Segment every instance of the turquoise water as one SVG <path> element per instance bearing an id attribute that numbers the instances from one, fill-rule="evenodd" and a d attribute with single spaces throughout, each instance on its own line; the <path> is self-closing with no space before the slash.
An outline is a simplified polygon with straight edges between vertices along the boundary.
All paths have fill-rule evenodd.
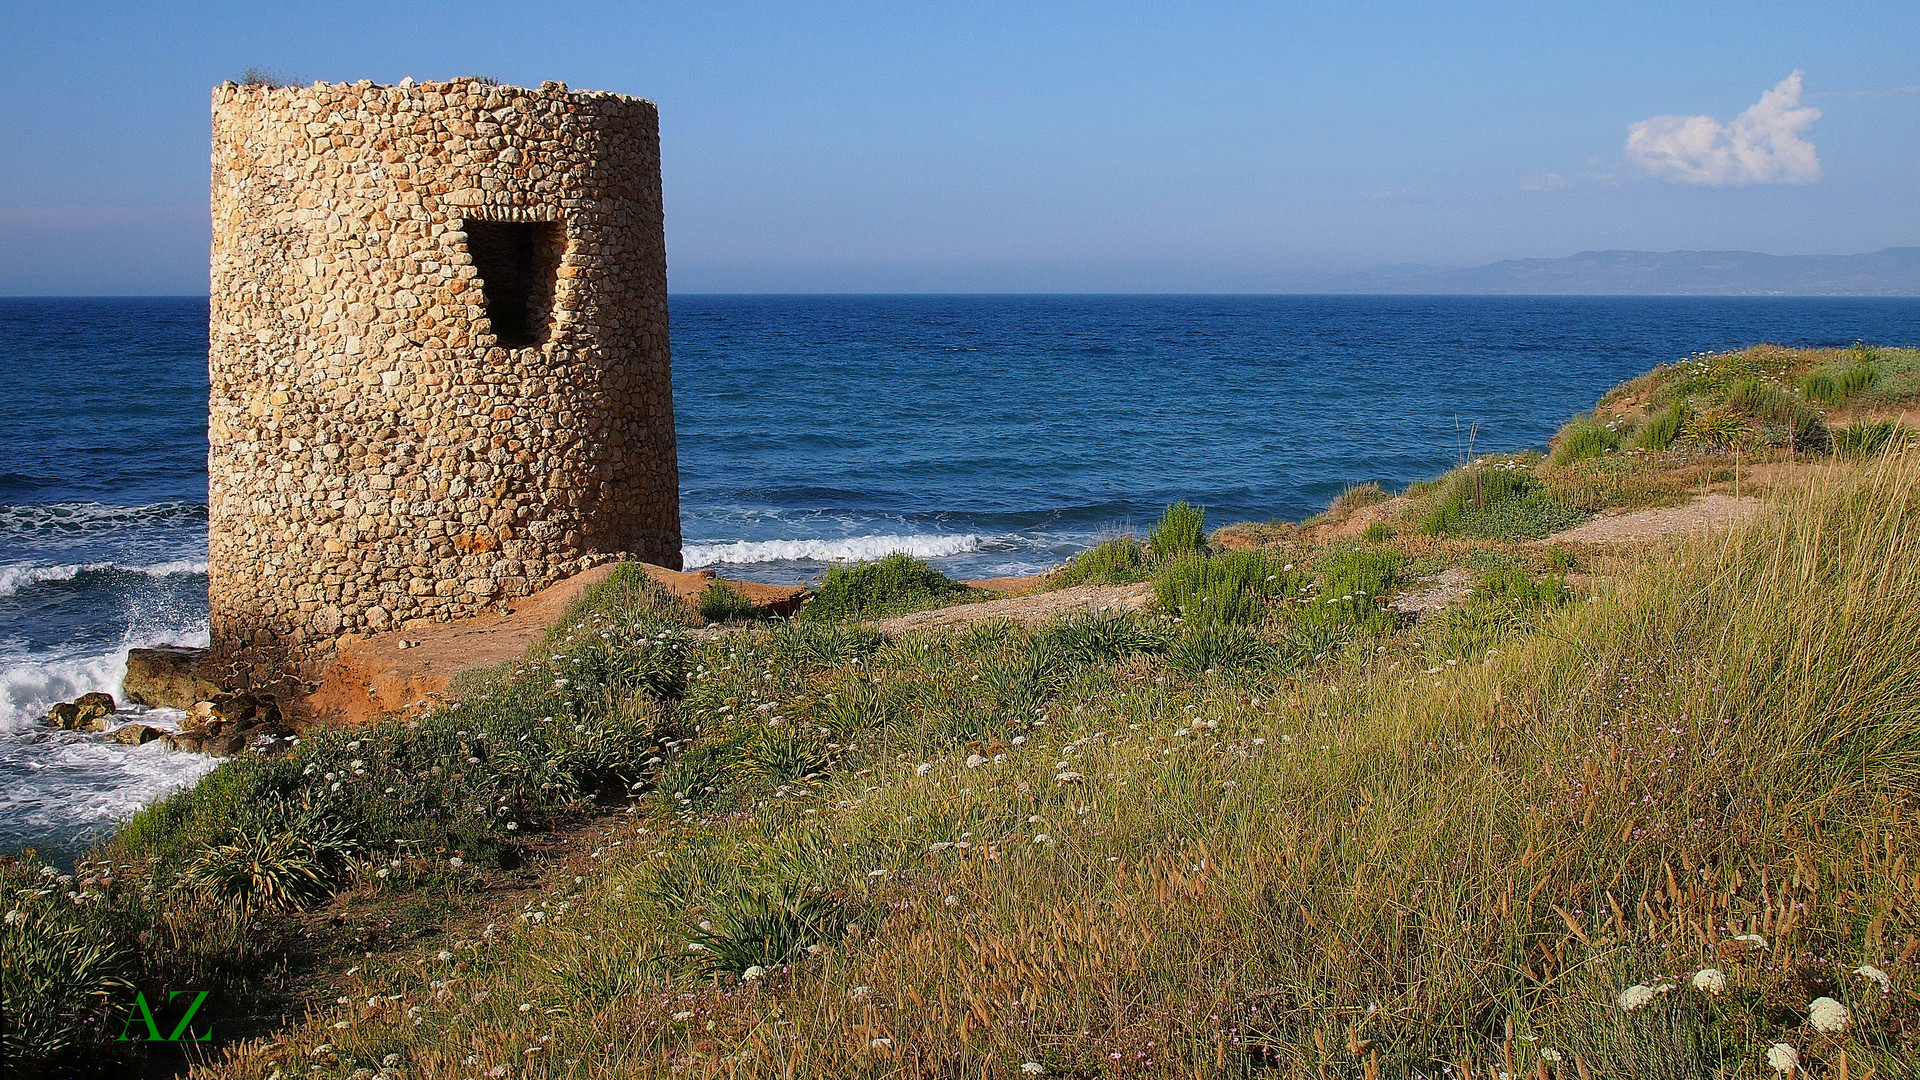
<path id="1" fill-rule="evenodd" d="M 1210 506 L 1210 521 L 1307 517 L 1350 484 L 1374 479 L 1393 486 L 1437 474 L 1473 445 L 1493 451 L 1541 445 L 1561 422 L 1621 379 L 1694 352 L 1755 344 L 1920 343 L 1920 300 L 1761 298 L 946 296 L 676 296 L 671 310 L 686 562 L 741 577 L 790 582 L 818 574 L 829 560 L 911 550 L 959 577 L 1031 572 L 1060 561 L 1103 535 L 1147 522 L 1179 497 Z M 116 693 L 127 646 L 206 640 L 205 299 L 0 299 L 0 515 L 0 851 L 29 843 L 66 851 L 211 765 L 206 759 L 50 731 L 37 723 L 48 704 L 99 688 Z"/>

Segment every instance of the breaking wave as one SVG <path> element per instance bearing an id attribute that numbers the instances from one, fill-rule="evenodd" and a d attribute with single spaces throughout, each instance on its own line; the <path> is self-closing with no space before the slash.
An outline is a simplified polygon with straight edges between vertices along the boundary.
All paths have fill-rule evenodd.
<path id="1" fill-rule="evenodd" d="M 206 574 L 208 566 L 206 560 L 172 560 L 140 566 L 122 566 L 109 562 L 80 563 L 48 566 L 25 564 L 0 565 L 0 597 L 9 596 L 37 584 L 67 581 L 89 574 L 127 574 L 159 578 L 179 574 Z"/>
<path id="2" fill-rule="evenodd" d="M 981 547 L 981 538 L 975 534 L 900 535 L 896 534 L 845 538 L 751 541 L 688 544 L 683 547 L 683 563 L 688 570 L 719 564 L 742 565 L 797 561 L 832 562 L 870 560 L 901 553 L 924 559 L 941 558 L 977 552 Z"/>

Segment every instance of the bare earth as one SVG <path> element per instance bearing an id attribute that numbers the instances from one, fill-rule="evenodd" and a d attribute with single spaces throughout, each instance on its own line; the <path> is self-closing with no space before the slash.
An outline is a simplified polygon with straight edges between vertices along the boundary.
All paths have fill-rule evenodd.
<path id="1" fill-rule="evenodd" d="M 1153 596 L 1152 583 L 1138 583 L 1130 585 L 1083 585 L 1052 591 L 934 609 L 881 620 L 875 625 L 883 632 L 892 635 L 947 628 L 993 619 L 1003 619 L 1026 624 L 1039 624 L 1077 613 L 1122 613 L 1140 611 Z"/>
<path id="2" fill-rule="evenodd" d="M 1750 496 L 1740 497 L 1714 493 L 1698 497 L 1682 506 L 1599 516 L 1578 526 L 1555 534 L 1537 543 L 1600 543 L 1644 541 L 1675 533 L 1710 528 L 1735 523 L 1751 516 L 1761 508 L 1762 500 Z"/>
<path id="3" fill-rule="evenodd" d="M 609 577 L 616 567 L 610 563 L 568 578 L 530 596 L 509 601 L 502 611 L 449 622 L 417 624 L 389 633 L 340 641 L 335 659 L 316 691 L 292 706 L 297 715 L 324 722 L 357 724 L 404 711 L 444 694 L 452 678 L 462 672 L 518 659 L 553 626 L 584 591 Z M 731 581 L 727 583 L 760 608 L 786 614 L 796 609 L 805 589 Z M 642 568 L 668 591 L 684 599 L 695 599 L 716 578 L 712 571 L 684 573 L 641 562 Z"/>

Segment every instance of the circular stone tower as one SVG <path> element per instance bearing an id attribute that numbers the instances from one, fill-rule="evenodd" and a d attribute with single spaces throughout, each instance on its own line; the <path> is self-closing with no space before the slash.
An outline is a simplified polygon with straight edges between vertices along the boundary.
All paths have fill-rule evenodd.
<path id="1" fill-rule="evenodd" d="M 625 553 L 677 569 L 680 545 L 657 118 L 651 102 L 548 83 L 533 91 L 471 78 L 444 83 L 218 87 L 213 98 L 209 586 L 214 657 L 237 686 L 317 678 L 340 636 L 477 613 Z"/>

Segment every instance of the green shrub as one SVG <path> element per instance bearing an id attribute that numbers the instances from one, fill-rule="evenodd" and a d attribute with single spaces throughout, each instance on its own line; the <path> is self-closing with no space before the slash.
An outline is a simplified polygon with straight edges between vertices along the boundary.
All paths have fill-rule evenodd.
<path id="1" fill-rule="evenodd" d="M 1174 641 L 1168 652 L 1168 660 L 1176 670 L 1191 676 L 1258 667 L 1274 656 L 1274 649 L 1250 627 L 1213 622 L 1191 626 Z"/>
<path id="2" fill-rule="evenodd" d="M 1838 382 L 1830 373 L 1822 371 L 1810 374 L 1801 381 L 1801 390 L 1807 399 L 1828 406 L 1838 405 L 1843 398 Z"/>
<path id="3" fill-rule="evenodd" d="M 1367 630 L 1390 630 L 1397 616 L 1382 604 L 1400 582 L 1406 567 L 1406 557 L 1393 549 L 1345 547 L 1333 550 L 1322 557 L 1313 590 L 1294 606 L 1304 624 L 1336 623 Z"/>
<path id="4" fill-rule="evenodd" d="M 885 638 L 871 626 L 824 623 L 805 621 L 775 623 L 771 630 L 770 641 L 773 657 L 782 664 L 805 666 L 827 666 L 869 657 L 884 644 Z"/>
<path id="5" fill-rule="evenodd" d="M 1504 563 L 1484 573 L 1465 604 L 1420 621 L 1419 636 L 1433 655 L 1448 659 L 1464 659 L 1481 655 L 1505 638 L 1534 628 L 1551 612 L 1571 603 L 1572 595 L 1561 574 L 1537 575 L 1522 566 Z"/>
<path id="6" fill-rule="evenodd" d="M 1833 429 L 1831 433 L 1833 452 L 1844 458 L 1859 459 L 1877 456 L 1896 442 L 1896 438 L 1902 433 L 1902 426 L 1890 419 L 1876 422 L 1865 422 Z"/>
<path id="7" fill-rule="evenodd" d="M 968 594 L 968 588 L 909 555 L 900 552 L 877 561 L 833 565 L 816 595 L 802 611 L 802 617 L 811 620 L 846 619 L 870 619 L 936 605 Z"/>
<path id="8" fill-rule="evenodd" d="M 1830 407 L 1839 406 L 1852 396 L 1868 389 L 1876 382 L 1879 372 L 1871 361 L 1856 363 L 1836 373 L 1832 369 L 1818 371 L 1808 375 L 1800 382 L 1801 390 L 1807 399 Z"/>
<path id="9" fill-rule="evenodd" d="M 1149 532 L 1147 544 L 1156 558 L 1165 559 L 1206 550 L 1204 529 L 1205 507 L 1197 508 L 1182 500 L 1167 507 L 1162 516 Z"/>
<path id="10" fill-rule="evenodd" d="M 831 942 L 839 937 L 846 926 L 845 905 L 836 893 L 776 887 L 761 891 L 744 892 L 728 897 L 712 911 L 706 928 L 689 936 L 689 946 L 698 946 L 697 957 L 711 972 L 740 976 L 754 967 L 769 969 L 805 956 L 809 947 Z"/>
<path id="11" fill-rule="evenodd" d="M 1700 446 L 1711 451 L 1728 451 L 1745 446 L 1753 433 L 1749 419 L 1733 409 L 1724 407 L 1710 409 L 1690 415 L 1680 433 L 1679 440 Z"/>
<path id="12" fill-rule="evenodd" d="M 1064 586 L 1088 583 L 1125 584 L 1146 580 L 1150 575 L 1147 565 L 1147 553 L 1141 541 L 1134 536 L 1119 536 L 1102 542 L 1089 550 L 1082 552 L 1052 573 L 1052 582 Z"/>
<path id="13" fill-rule="evenodd" d="M 699 612 L 708 622 L 719 623 L 755 618 L 759 610 L 737 589 L 727 582 L 715 580 L 708 584 L 699 597 Z"/>
<path id="14" fill-rule="evenodd" d="M 1164 652 L 1170 643 L 1170 635 L 1164 628 L 1128 616 L 1095 614 L 1076 614 L 1039 630 L 1035 635 L 1035 640 L 1055 650 L 1069 662 L 1077 664 L 1104 664 L 1134 654 Z"/>
<path id="15" fill-rule="evenodd" d="M 1666 450 L 1676 441 L 1693 412 L 1685 402 L 1675 402 L 1656 412 L 1634 434 L 1632 448 L 1658 452 Z"/>
<path id="16" fill-rule="evenodd" d="M 9 1073 L 24 1076 L 57 1075 L 85 1061 L 114 1057 L 115 1018 L 133 989 L 138 969 L 131 950 L 100 923 L 111 915 L 97 903 L 74 903 L 67 894 L 86 895 L 92 891 L 74 879 L 30 858 L 19 863 L 0 864 L 0 908 L 7 912 L 4 926 L 0 926 L 0 994 L 6 1005 L 0 1012 L 0 1045 Z"/>
<path id="17" fill-rule="evenodd" d="M 1877 380 L 1879 370 L 1870 363 L 1861 363 L 1850 368 L 1841 375 L 1838 381 L 1838 389 L 1843 400 L 1872 387 Z"/>
<path id="18" fill-rule="evenodd" d="M 291 828 L 279 830 L 236 828 L 228 839 L 208 846 L 181 876 L 184 884 L 271 910 L 303 907 L 329 894 L 350 865 L 343 850 L 351 845 L 329 837 L 317 840 Z"/>
<path id="19" fill-rule="evenodd" d="M 1304 575 L 1279 564 L 1275 558 L 1261 551 L 1228 552 L 1212 557 L 1191 553 L 1165 563 L 1155 576 L 1155 595 L 1162 609 L 1196 624 L 1243 624 L 1260 619 L 1269 600 L 1276 595 L 1291 595 L 1304 581 Z"/>
<path id="20" fill-rule="evenodd" d="M 1539 482 L 1526 470 L 1479 467 L 1456 471 L 1446 479 L 1421 522 L 1421 531 L 1428 535 L 1460 535 L 1512 541 L 1541 538 L 1584 521 L 1587 514 L 1564 503 L 1540 487 Z"/>
<path id="21" fill-rule="evenodd" d="M 1361 538 L 1365 541 L 1371 543 L 1383 543 L 1391 539 L 1395 533 L 1393 529 L 1387 522 L 1372 522 L 1362 531 Z"/>
<path id="22" fill-rule="evenodd" d="M 1619 431 L 1593 417 L 1584 417 L 1571 422 L 1562 429 L 1555 441 L 1553 461 L 1561 465 L 1618 451 L 1623 444 Z"/>
<path id="23" fill-rule="evenodd" d="M 1361 508 L 1387 501 L 1389 497 L 1383 487 L 1377 482 L 1371 481 L 1348 486 L 1339 497 L 1335 499 L 1326 512 L 1327 516 L 1336 516 L 1347 515 Z"/>

